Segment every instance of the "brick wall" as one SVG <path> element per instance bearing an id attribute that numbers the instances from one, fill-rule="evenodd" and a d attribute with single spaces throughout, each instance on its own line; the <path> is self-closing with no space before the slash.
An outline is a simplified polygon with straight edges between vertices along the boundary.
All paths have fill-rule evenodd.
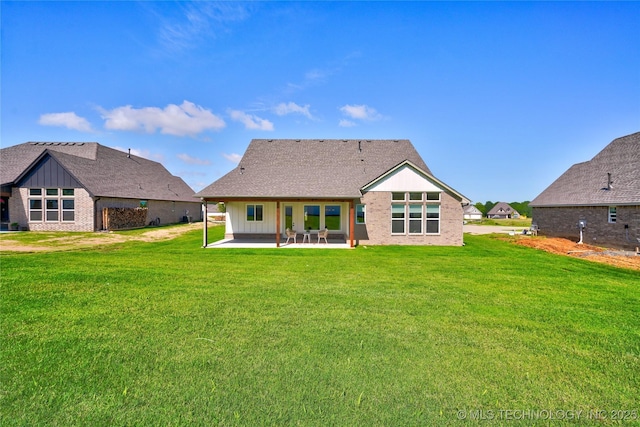
<path id="1" fill-rule="evenodd" d="M 147 200 L 147 206 L 148 210 L 147 217 L 147 223 L 153 219 L 160 218 L 160 224 L 169 224 L 182 222 L 184 215 L 185 217 L 188 210 L 188 216 L 192 217 L 194 221 L 198 221 L 202 219 L 202 211 L 200 201 L 190 202 L 175 202 L 169 201 Z M 96 229 L 103 229 L 101 213 L 103 208 L 133 208 L 140 207 L 140 199 L 105 198 L 100 198 L 96 203 L 98 215 L 96 219 Z"/>
<path id="2" fill-rule="evenodd" d="M 533 207 L 532 222 L 538 225 L 540 235 L 565 238 L 575 241 L 579 241 L 579 230 L 577 226 L 579 220 L 586 220 L 587 224 L 583 232 L 583 243 L 600 246 L 633 250 L 640 245 L 640 241 L 636 240 L 640 237 L 640 205 L 636 206 L 617 206 L 617 218 L 615 223 L 608 223 L 609 206 L 569 207 Z"/>
<path id="3" fill-rule="evenodd" d="M 16 222 L 32 231 L 93 231 L 102 229 L 102 208 L 109 207 L 135 208 L 140 206 L 140 199 L 98 198 L 94 207 L 94 200 L 84 188 L 74 188 L 74 208 L 75 220 L 71 222 L 57 221 L 53 222 L 41 221 L 29 221 L 28 200 L 28 188 L 14 188 L 9 201 L 9 207 L 10 223 Z M 194 221 L 202 220 L 202 210 L 200 201 L 188 202 L 177 202 L 148 200 L 148 218 L 160 218 L 162 224 L 168 224 L 181 222 L 187 210 Z"/>
<path id="4" fill-rule="evenodd" d="M 440 226 L 440 233 L 436 235 L 391 235 L 391 207 L 392 201 L 390 192 L 368 192 L 362 198 L 360 202 L 366 204 L 366 224 L 356 224 L 354 232 L 356 244 L 361 245 L 428 245 L 459 246 L 463 245 L 463 209 L 460 202 L 446 192 L 441 193 Z"/>

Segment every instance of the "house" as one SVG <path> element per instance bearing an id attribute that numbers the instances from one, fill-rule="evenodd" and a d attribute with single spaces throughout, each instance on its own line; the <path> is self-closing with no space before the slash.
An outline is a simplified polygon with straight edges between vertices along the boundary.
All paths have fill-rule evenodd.
<path id="1" fill-rule="evenodd" d="M 582 220 L 584 242 L 610 247 L 634 249 L 640 245 L 640 131 L 614 140 L 589 161 L 575 164 L 571 167 L 531 202 L 533 223 L 537 225 L 541 235 L 579 239 L 580 232 L 578 225 Z"/>
<path id="2" fill-rule="evenodd" d="M 498 202 L 487 214 L 487 218 L 496 219 L 501 219 L 518 218 L 520 217 L 519 213 L 508 204 L 504 202 Z"/>
<path id="3" fill-rule="evenodd" d="M 225 238 L 264 237 L 275 240 L 278 247 L 287 228 L 315 233 L 326 227 L 329 231 L 329 238 L 348 242 L 351 247 L 357 244 L 386 245 L 463 245 L 463 205 L 470 203 L 467 198 L 434 176 L 409 140 L 253 139 L 236 168 L 196 194 L 206 203 L 224 202 L 227 211 Z M 205 228 L 205 247 L 207 241 Z"/>
<path id="4" fill-rule="evenodd" d="M 185 216 L 201 218 L 201 203 L 193 198 L 194 191 L 179 177 L 174 176 L 159 163 L 101 145 L 95 142 L 27 142 L 0 150 L 0 175 L 2 206 L 2 221 L 6 227 L 9 223 L 18 223 L 22 229 L 41 231 L 93 231 L 103 229 L 105 208 L 143 208 L 136 213 L 142 222 L 159 219 L 162 224 L 181 222 Z"/>
<path id="5" fill-rule="evenodd" d="M 472 204 L 468 204 L 470 205 L 465 206 L 463 212 L 463 218 L 466 220 L 481 220 L 482 218 L 482 212 Z"/>

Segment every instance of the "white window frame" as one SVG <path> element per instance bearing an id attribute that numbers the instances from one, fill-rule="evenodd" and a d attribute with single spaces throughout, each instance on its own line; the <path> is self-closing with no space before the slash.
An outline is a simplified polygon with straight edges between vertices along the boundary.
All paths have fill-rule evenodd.
<path id="1" fill-rule="evenodd" d="M 262 204 L 247 204 L 245 207 L 245 220 L 248 222 L 263 222 L 264 218 L 264 205 Z M 249 207 L 253 207 L 253 218 L 249 220 Z M 257 219 L 258 215 L 258 207 L 260 207 L 260 219 Z"/>
<path id="2" fill-rule="evenodd" d="M 31 188 L 28 190 L 29 222 L 37 222 L 58 223 L 62 222 L 71 223 L 75 222 L 75 189 L 71 188 Z M 70 200 L 73 203 L 71 208 L 65 207 Z M 40 208 L 33 208 L 34 203 L 39 202 Z M 35 213 L 41 219 L 33 219 Z M 71 219 L 64 219 L 70 215 L 71 213 Z"/>
<path id="3" fill-rule="evenodd" d="M 419 200 L 417 196 L 418 192 L 405 192 L 402 200 L 400 197 L 401 192 L 392 192 L 391 199 L 391 235 L 440 235 L 441 229 L 441 192 L 422 192 Z M 393 217 L 400 212 L 394 212 L 394 206 L 404 206 L 404 214 L 402 218 L 398 217 Z M 403 222 L 403 231 L 394 231 L 394 224 Z M 434 214 L 434 212 L 429 212 L 429 208 L 433 209 L 434 205 L 438 209 L 437 216 L 429 218 L 429 214 Z M 429 232 L 428 230 L 433 223 L 437 223 L 437 232 Z M 415 216 L 416 206 L 420 206 L 420 218 Z M 412 231 L 419 222 L 420 226 L 420 231 Z"/>
<path id="4" fill-rule="evenodd" d="M 608 209 L 608 223 L 616 223 L 617 221 L 617 206 L 609 206 Z"/>
<path id="5" fill-rule="evenodd" d="M 366 224 L 366 204 L 356 204 L 355 217 L 355 223 L 358 224 Z M 359 212 L 361 212 L 362 221 L 358 219 L 360 218 Z"/>

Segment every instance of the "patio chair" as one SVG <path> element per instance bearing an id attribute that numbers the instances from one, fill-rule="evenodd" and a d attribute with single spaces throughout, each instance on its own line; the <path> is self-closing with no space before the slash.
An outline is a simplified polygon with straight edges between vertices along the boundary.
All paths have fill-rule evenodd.
<path id="1" fill-rule="evenodd" d="M 328 244 L 327 238 L 329 229 L 325 228 L 324 230 L 319 230 L 318 233 L 318 243 L 320 243 L 320 240 L 323 239 L 326 241 L 324 242 Z"/>
<path id="2" fill-rule="evenodd" d="M 294 230 L 289 229 L 291 228 L 286 228 L 285 232 L 287 237 L 285 244 L 288 244 L 291 238 L 292 239 L 293 237 L 294 243 L 298 243 L 296 241 L 297 232 Z"/>

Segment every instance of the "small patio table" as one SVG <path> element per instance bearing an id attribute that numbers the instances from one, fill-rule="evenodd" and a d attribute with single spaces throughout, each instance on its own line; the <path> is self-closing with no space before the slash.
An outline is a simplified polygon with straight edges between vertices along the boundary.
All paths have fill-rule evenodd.
<path id="1" fill-rule="evenodd" d="M 311 233 L 310 231 L 303 231 L 303 242 L 304 244 L 306 240 L 307 243 L 310 243 L 310 239 Z"/>

